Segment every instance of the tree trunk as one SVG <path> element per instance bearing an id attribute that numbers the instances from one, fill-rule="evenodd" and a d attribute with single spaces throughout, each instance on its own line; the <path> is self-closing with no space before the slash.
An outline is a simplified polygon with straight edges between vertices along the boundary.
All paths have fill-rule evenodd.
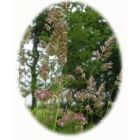
<path id="1" fill-rule="evenodd" d="M 36 106 L 36 102 L 37 102 L 35 97 L 34 96 L 34 91 L 35 93 L 37 79 L 36 66 L 38 61 L 39 55 L 39 53 L 37 49 L 39 39 L 38 41 L 37 37 L 34 37 L 34 44 L 32 52 L 33 50 L 33 64 L 31 68 L 31 77 L 32 75 L 31 79 L 32 77 L 31 81 L 31 85 L 32 97 L 32 101 L 31 110 L 33 110 Z"/>
<path id="2" fill-rule="evenodd" d="M 32 93 L 32 103 L 31 110 L 33 110 L 36 106 L 36 102 L 37 104 L 36 99 L 34 96 L 34 93 Z"/>

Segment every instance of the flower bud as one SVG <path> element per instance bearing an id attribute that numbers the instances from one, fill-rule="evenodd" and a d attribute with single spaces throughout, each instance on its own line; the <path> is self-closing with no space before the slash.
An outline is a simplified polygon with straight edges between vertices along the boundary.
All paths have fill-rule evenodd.
<path id="1" fill-rule="evenodd" d="M 82 71 L 81 67 L 77 66 L 76 69 L 76 73 L 78 74 L 79 73 L 83 73 L 83 69 Z"/>

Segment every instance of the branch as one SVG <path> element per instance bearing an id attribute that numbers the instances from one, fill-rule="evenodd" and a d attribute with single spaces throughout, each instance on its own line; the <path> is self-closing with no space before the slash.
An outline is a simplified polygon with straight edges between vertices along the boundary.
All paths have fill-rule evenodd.
<path id="1" fill-rule="evenodd" d="M 32 66 L 28 64 L 27 59 L 25 59 L 25 62 L 27 66 L 31 68 Z"/>

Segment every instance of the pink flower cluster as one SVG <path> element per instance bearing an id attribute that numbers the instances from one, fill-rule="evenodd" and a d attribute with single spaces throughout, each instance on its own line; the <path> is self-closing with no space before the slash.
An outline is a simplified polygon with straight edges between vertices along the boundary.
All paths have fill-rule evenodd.
<path id="1" fill-rule="evenodd" d="M 49 100 L 52 96 L 51 93 L 53 92 L 50 90 L 44 91 L 40 89 L 36 89 L 38 90 L 35 90 L 34 96 L 40 101 L 43 101 L 44 102 Z"/>
<path id="2" fill-rule="evenodd" d="M 63 117 L 57 121 L 58 125 L 62 127 L 64 127 L 66 124 L 72 120 L 72 116 L 69 114 L 65 114 L 64 117 Z"/>
<path id="3" fill-rule="evenodd" d="M 78 123 L 85 124 L 86 123 L 86 119 L 82 113 L 74 113 L 74 120 L 80 122 Z"/>
<path id="4" fill-rule="evenodd" d="M 82 73 L 83 73 L 83 69 L 82 71 L 81 67 L 77 66 L 76 68 L 76 72 L 77 74 Z"/>
<path id="5" fill-rule="evenodd" d="M 62 127 L 63 127 L 67 124 L 72 121 L 74 121 L 82 125 L 85 125 L 87 123 L 86 120 L 86 119 L 82 113 L 74 113 L 74 115 L 67 114 L 63 115 L 65 116 L 63 117 L 57 121 L 58 125 Z"/>
<path id="6" fill-rule="evenodd" d="M 40 77 L 44 79 L 47 79 L 50 71 L 50 68 L 48 64 L 46 63 L 42 65 L 39 71 Z"/>

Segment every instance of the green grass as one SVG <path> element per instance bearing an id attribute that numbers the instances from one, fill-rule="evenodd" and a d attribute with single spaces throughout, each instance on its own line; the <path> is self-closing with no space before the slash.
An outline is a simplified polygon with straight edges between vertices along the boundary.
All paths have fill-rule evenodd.
<path id="1" fill-rule="evenodd" d="M 54 111 L 50 111 L 50 113 L 48 109 L 37 109 L 35 113 L 35 117 L 40 120 L 43 118 L 45 119 L 47 116 L 51 116 L 53 112 Z M 42 113 L 43 113 L 43 114 L 42 115 Z"/>

